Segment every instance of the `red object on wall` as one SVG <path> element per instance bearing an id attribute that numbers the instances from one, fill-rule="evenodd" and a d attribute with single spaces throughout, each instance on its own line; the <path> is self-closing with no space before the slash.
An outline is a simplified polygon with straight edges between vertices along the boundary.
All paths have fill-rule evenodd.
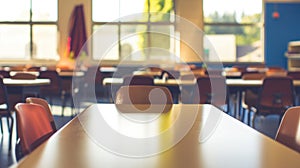
<path id="1" fill-rule="evenodd" d="M 86 47 L 85 43 L 87 40 L 86 30 L 85 23 L 85 19 L 84 15 L 83 4 L 75 6 L 75 7 L 71 15 L 69 23 L 69 33 L 67 45 L 69 52 L 69 57 L 73 58 L 77 58 L 81 53 L 79 52 L 85 52 L 86 56 L 88 54 L 87 51 L 88 53 L 87 45 Z"/>
<path id="2" fill-rule="evenodd" d="M 272 15 L 274 19 L 278 19 L 280 16 L 279 12 L 278 11 L 274 11 Z"/>

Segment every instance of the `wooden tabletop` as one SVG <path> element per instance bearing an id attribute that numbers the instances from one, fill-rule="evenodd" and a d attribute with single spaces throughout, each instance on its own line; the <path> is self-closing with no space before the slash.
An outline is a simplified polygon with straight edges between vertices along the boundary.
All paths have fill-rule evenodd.
<path id="1" fill-rule="evenodd" d="M 165 80 L 163 79 L 154 79 L 154 84 L 159 85 L 175 86 L 176 85 L 193 85 L 197 82 L 194 80 L 188 80 L 172 79 Z M 122 85 L 123 83 L 123 78 L 104 78 L 103 83 L 103 85 Z"/>
<path id="2" fill-rule="evenodd" d="M 234 119 L 211 105 L 188 105 L 174 104 L 170 111 L 165 113 L 159 113 L 159 107 L 154 105 L 145 112 L 137 112 L 136 110 L 119 112 L 114 104 L 96 104 L 89 107 L 56 133 L 47 141 L 13 167 L 27 168 L 42 167 L 50 167 L 61 168 L 68 167 L 77 168 L 102 167 L 155 168 L 180 168 L 184 167 L 223 168 L 239 168 L 244 167 L 263 168 L 270 167 L 274 168 L 291 167 L 299 167 L 300 163 L 300 155 L 296 152 L 262 134 Z M 130 137 L 132 141 L 125 141 L 123 140 Z M 172 144 L 167 148 L 168 144 Z M 146 141 L 150 139 L 153 141 Z"/>
<path id="3" fill-rule="evenodd" d="M 74 77 L 72 76 L 79 77 L 83 77 L 84 76 L 84 72 L 78 71 L 61 71 L 57 73 L 60 75 L 58 76 L 63 77 Z"/>
<path id="4" fill-rule="evenodd" d="M 226 82 L 228 86 L 246 87 L 257 86 L 261 86 L 263 84 L 263 80 L 252 80 L 236 79 L 226 79 Z M 295 86 L 297 87 L 300 86 L 300 80 L 293 80 L 294 87 Z"/>
<path id="5" fill-rule="evenodd" d="M 253 80 L 235 79 L 226 79 L 226 83 L 228 86 L 237 87 L 247 87 L 260 86 L 263 84 L 263 80 Z M 197 82 L 194 80 L 190 80 L 172 79 L 165 80 L 161 79 L 154 79 L 154 83 L 157 85 L 164 85 L 168 86 L 177 85 L 193 85 Z M 123 82 L 123 78 L 105 78 L 103 81 L 103 85 L 121 85 Z M 300 80 L 293 80 L 294 86 L 300 86 Z"/>

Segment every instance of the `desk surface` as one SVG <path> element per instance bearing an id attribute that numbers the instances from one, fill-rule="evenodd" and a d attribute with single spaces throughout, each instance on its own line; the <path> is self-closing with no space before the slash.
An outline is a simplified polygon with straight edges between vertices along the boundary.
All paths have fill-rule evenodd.
<path id="1" fill-rule="evenodd" d="M 37 86 L 50 84 L 50 79 L 38 79 L 40 78 L 27 80 L 22 79 L 18 79 L 4 78 L 3 81 L 5 85 L 10 86 Z"/>
<path id="2" fill-rule="evenodd" d="M 83 77 L 84 76 L 84 72 L 78 71 L 73 71 L 75 72 L 71 71 L 62 71 L 58 72 L 59 76 L 62 77 L 74 77 L 72 76 L 79 77 Z"/>
<path id="3" fill-rule="evenodd" d="M 47 142 L 43 144 L 13 167 L 43 167 L 47 166 L 59 168 L 64 167 L 126 167 L 130 168 L 139 167 L 173 168 L 192 167 L 222 168 L 227 167 L 244 167 L 263 168 L 270 167 L 274 168 L 291 167 L 298 167 L 300 164 L 300 154 L 278 143 L 236 120 L 210 105 L 181 105 L 177 104 L 173 106 L 170 112 L 160 114 L 148 112 L 140 113 L 118 113 L 117 109 L 114 104 L 99 104 L 91 106 L 81 113 L 68 124 L 51 137 Z M 164 145 L 174 141 L 178 138 L 185 128 L 190 128 L 179 142 L 170 148 L 163 152 L 146 157 L 133 157 L 114 154 L 110 148 L 105 145 L 108 141 L 118 150 L 122 151 L 128 149 L 129 152 L 142 152 L 151 149 L 162 149 Z M 130 137 L 135 137 L 136 143 L 121 144 L 122 139 L 112 138 L 116 131 L 105 132 L 105 120 L 110 126 L 107 130 L 117 130 L 121 133 Z M 128 117 L 137 119 L 153 117 L 158 116 L 145 126 L 142 122 L 132 122 Z M 149 144 L 140 147 L 139 142 L 145 140 L 142 138 L 154 138 L 153 141 L 149 141 Z M 107 140 L 100 143 L 97 138 Z M 134 124 L 141 125 L 136 128 Z"/>
<path id="4" fill-rule="evenodd" d="M 263 82 L 263 80 L 253 80 L 235 79 L 226 79 L 226 83 L 228 86 L 245 87 L 257 86 L 261 86 Z M 189 80 L 171 79 L 166 80 L 158 79 L 154 79 L 154 83 L 157 85 L 166 85 L 170 86 L 175 85 L 193 85 L 197 82 L 194 80 Z M 103 85 L 112 85 L 110 84 L 117 85 L 121 85 L 123 82 L 123 78 L 105 78 L 103 81 Z M 300 80 L 293 80 L 294 86 L 300 86 Z"/>

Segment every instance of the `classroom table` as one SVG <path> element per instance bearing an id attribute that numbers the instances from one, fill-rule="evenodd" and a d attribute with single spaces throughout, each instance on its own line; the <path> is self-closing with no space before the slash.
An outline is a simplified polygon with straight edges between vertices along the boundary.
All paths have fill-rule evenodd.
<path id="1" fill-rule="evenodd" d="M 300 164 L 300 155 L 295 151 L 281 144 L 238 121 L 211 105 L 185 104 L 174 104 L 169 111 L 160 113 L 160 105 L 153 105 L 148 109 L 140 111 L 129 105 L 116 106 L 115 104 L 93 104 L 87 108 L 35 150 L 19 162 L 11 167 L 25 168 L 29 167 L 33 168 L 38 167 L 53 167 L 58 168 L 69 167 L 76 168 L 82 167 L 86 168 L 95 167 L 124 167 L 133 168 L 137 167 L 152 168 L 163 168 L 170 167 L 174 168 L 191 167 L 203 168 L 246 167 L 260 168 L 270 167 L 274 168 L 291 167 L 298 167 Z"/>
<path id="2" fill-rule="evenodd" d="M 38 79 L 40 78 L 34 79 L 29 79 L 31 80 L 23 79 L 17 79 L 5 78 L 4 77 L 3 82 L 6 86 L 11 87 L 17 86 L 24 87 L 36 86 L 47 85 L 51 83 L 50 79 Z"/>
<path id="3" fill-rule="evenodd" d="M 228 90 L 229 96 L 234 95 L 233 102 L 234 108 L 232 108 L 233 110 L 233 116 L 238 119 L 242 120 L 242 118 L 240 112 L 242 97 L 242 92 L 249 88 L 258 88 L 262 86 L 263 82 L 263 80 L 247 80 L 235 78 L 228 78 L 230 79 L 226 79 L 227 88 Z M 171 79 L 166 80 L 160 79 L 154 79 L 154 83 L 155 85 L 164 86 L 192 86 L 196 84 L 196 80 L 191 80 Z M 105 78 L 103 81 L 103 85 L 111 85 L 111 91 L 113 95 L 123 83 L 123 78 Z M 293 80 L 293 83 L 296 89 L 300 87 L 300 80 Z"/>

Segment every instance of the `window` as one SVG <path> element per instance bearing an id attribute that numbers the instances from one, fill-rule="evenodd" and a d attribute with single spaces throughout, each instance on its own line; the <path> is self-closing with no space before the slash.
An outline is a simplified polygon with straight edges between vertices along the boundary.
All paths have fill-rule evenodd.
<path id="1" fill-rule="evenodd" d="M 263 53 L 263 48 L 261 40 L 262 34 L 262 7 L 263 3 L 262 0 L 225 0 L 203 0 L 204 22 L 204 31 L 206 35 L 204 42 L 205 60 L 209 62 L 210 61 L 217 61 L 213 59 L 216 58 L 213 54 L 217 54 L 218 58 L 223 62 L 264 62 Z M 212 46 L 213 46 L 216 52 L 209 52 L 213 49 Z M 209 42 L 212 45 L 208 45 Z"/>
<path id="2" fill-rule="evenodd" d="M 103 0 L 92 0 L 92 19 L 93 23 L 92 52 L 93 59 L 98 60 L 118 60 L 120 61 L 124 59 L 134 61 L 156 60 L 167 59 L 176 52 L 175 41 L 172 37 L 175 33 L 174 4 L 173 0 L 113 0 L 109 1 Z M 104 54 L 102 53 L 106 50 Z"/>
<path id="3" fill-rule="evenodd" d="M 0 8 L 0 59 L 14 59 L 18 60 L 41 59 L 58 59 L 59 57 L 57 53 L 57 13 L 58 7 L 57 0 L 16 0 L 4 1 L 2 0 Z"/>

